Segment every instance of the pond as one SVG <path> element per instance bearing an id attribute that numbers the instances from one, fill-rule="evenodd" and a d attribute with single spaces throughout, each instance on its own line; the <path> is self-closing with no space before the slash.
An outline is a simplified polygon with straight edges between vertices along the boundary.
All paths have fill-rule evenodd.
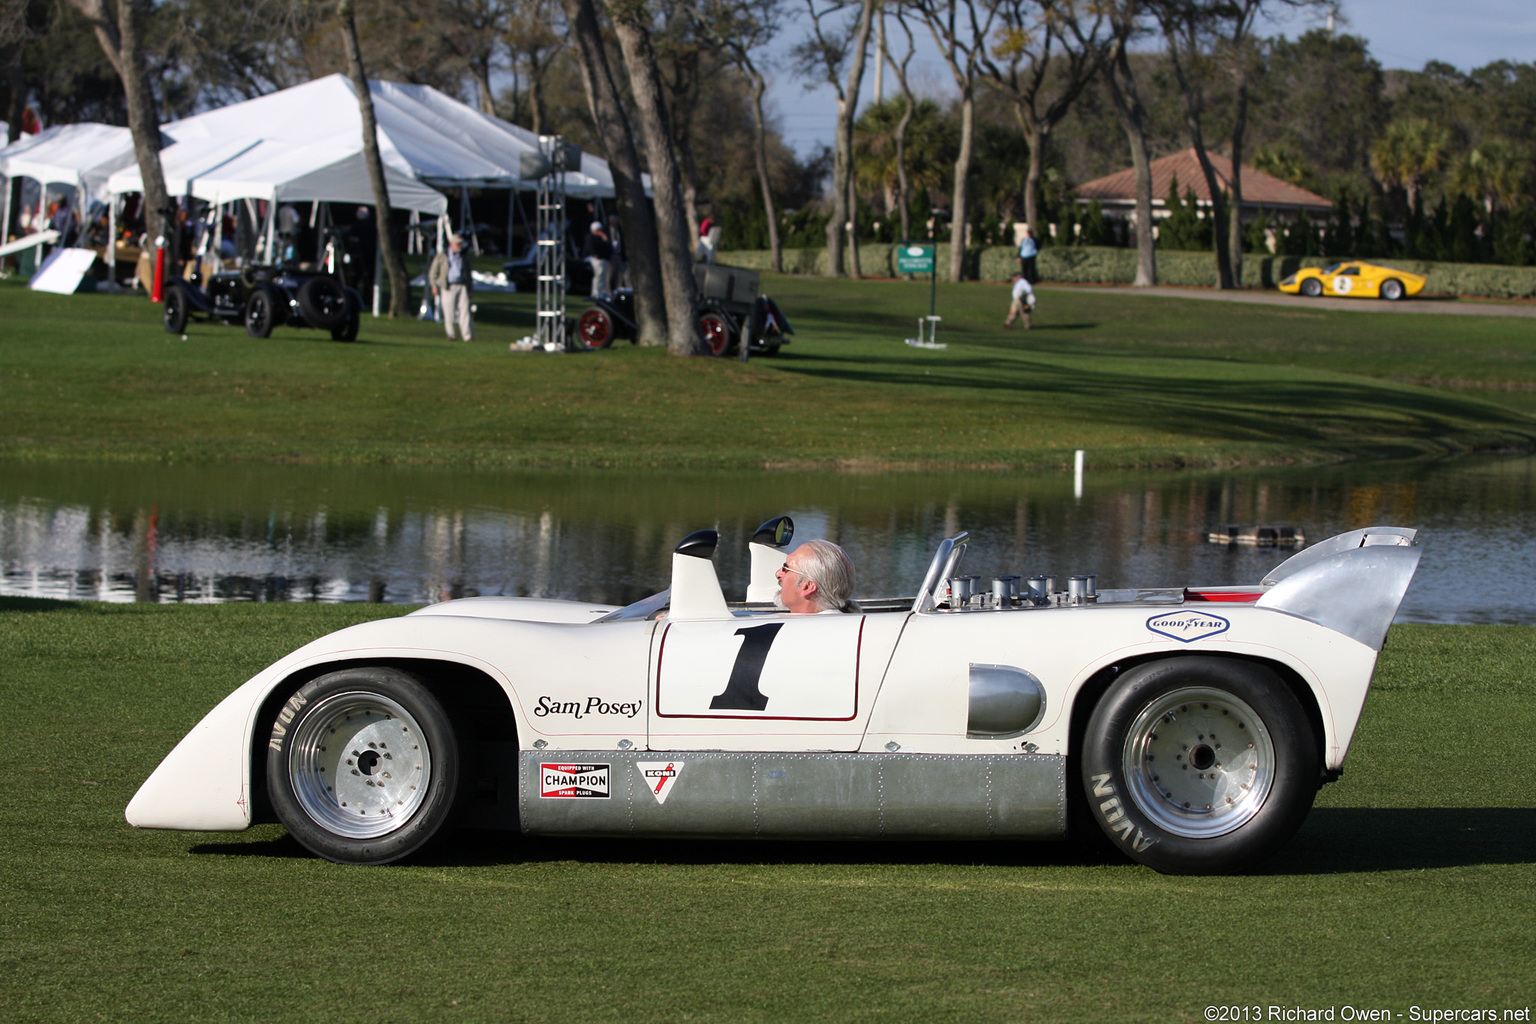
<path id="1" fill-rule="evenodd" d="M 671 547 L 693 530 L 715 526 L 723 536 L 716 563 L 728 596 L 741 597 L 747 577 L 746 541 L 757 524 L 778 513 L 792 514 L 801 540 L 824 535 L 844 545 L 856 561 L 863 597 L 913 594 L 938 540 L 963 528 L 973 535 L 965 570 L 980 574 L 1098 573 L 1100 587 L 1252 584 L 1288 553 L 1282 549 L 1211 543 L 1207 534 L 1225 524 L 1287 524 L 1314 541 L 1348 529 L 1381 523 L 1419 528 L 1424 557 L 1398 621 L 1536 624 L 1536 458 L 1480 458 L 1197 473 L 1088 473 L 1079 496 L 1070 473 L 889 475 L 766 473 L 666 474 L 582 473 L 482 473 L 425 469 L 0 463 L 0 595 L 119 601 L 379 601 L 418 604 L 477 594 L 553 596 L 619 605 L 667 586 Z"/>

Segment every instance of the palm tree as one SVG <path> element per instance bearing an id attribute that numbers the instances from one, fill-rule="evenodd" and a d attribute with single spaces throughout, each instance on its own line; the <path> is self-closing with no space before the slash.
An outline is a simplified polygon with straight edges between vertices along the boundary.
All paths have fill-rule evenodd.
<path id="1" fill-rule="evenodd" d="M 1456 161 L 1450 172 L 1452 188 L 1483 204 L 1486 215 L 1492 215 L 1496 206 L 1507 208 L 1515 204 L 1524 193 L 1525 180 L 1529 159 L 1518 147 L 1503 137 L 1494 136 L 1486 139 Z"/>
<path id="2" fill-rule="evenodd" d="M 1450 143 L 1449 129 L 1435 125 L 1423 118 L 1400 118 L 1390 123 L 1371 149 L 1371 165 L 1378 178 L 1388 187 L 1399 186 L 1405 190 L 1410 208 L 1416 208 L 1418 192 L 1433 173 L 1439 169 Z"/>
<path id="3" fill-rule="evenodd" d="M 926 98 L 915 101 L 902 144 L 898 147 L 898 133 L 908 109 L 905 98 L 894 98 L 866 108 L 855 125 L 854 142 L 858 187 L 861 192 L 882 192 L 887 219 L 897 215 L 906 199 L 901 187 L 901 172 L 904 166 L 908 190 L 941 188 L 946 184 L 954 149 L 953 133 L 941 114 L 936 102 Z"/>

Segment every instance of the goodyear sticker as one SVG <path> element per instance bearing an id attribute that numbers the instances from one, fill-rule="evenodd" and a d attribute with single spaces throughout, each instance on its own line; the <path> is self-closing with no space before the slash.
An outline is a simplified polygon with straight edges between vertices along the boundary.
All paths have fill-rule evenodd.
<path id="1" fill-rule="evenodd" d="M 1185 643 L 1206 639 L 1228 631 L 1231 622 L 1220 616 L 1188 609 L 1154 616 L 1147 620 L 1146 625 L 1149 630 L 1160 635 Z"/>

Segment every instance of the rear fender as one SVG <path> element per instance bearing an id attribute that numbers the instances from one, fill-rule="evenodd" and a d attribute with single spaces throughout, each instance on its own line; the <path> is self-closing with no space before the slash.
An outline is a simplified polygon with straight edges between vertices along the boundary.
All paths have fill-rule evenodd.
<path id="1" fill-rule="evenodd" d="M 1292 615 L 1336 631 L 1379 651 L 1418 565 L 1422 550 L 1414 545 L 1415 530 L 1390 527 L 1376 527 L 1344 533 L 1298 553 L 1277 567 L 1262 582 L 1268 589 L 1255 606 Z"/>

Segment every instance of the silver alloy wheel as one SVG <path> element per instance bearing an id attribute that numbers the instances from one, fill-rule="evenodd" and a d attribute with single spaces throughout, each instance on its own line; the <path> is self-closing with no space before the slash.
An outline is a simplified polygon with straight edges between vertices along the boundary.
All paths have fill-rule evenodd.
<path id="1" fill-rule="evenodd" d="M 414 718 L 400 703 L 376 693 L 353 691 L 332 695 L 307 711 L 294 733 L 287 753 L 289 778 L 298 804 L 314 822 L 335 835 L 350 839 L 367 840 L 387 835 L 403 827 L 421 807 L 430 790 L 433 760 L 424 733 Z"/>
<path id="2" fill-rule="evenodd" d="M 1277 766 L 1274 744 L 1266 726 L 1249 705 L 1222 689 L 1190 686 L 1163 694 L 1142 710 L 1131 725 L 1123 750 L 1123 771 L 1136 805 L 1156 826 L 1172 834 L 1192 838 L 1212 838 L 1236 830 L 1260 812 L 1274 784 Z"/>

